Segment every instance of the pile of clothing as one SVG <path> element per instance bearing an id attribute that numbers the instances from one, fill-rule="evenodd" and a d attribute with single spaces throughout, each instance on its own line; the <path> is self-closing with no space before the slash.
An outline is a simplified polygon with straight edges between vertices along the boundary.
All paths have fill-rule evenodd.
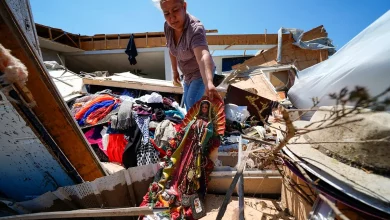
<path id="1" fill-rule="evenodd" d="M 95 125 L 84 134 L 102 162 L 110 162 L 122 165 L 126 168 L 151 164 L 160 162 L 160 158 L 165 157 L 165 152 L 159 146 L 167 145 L 169 140 L 175 136 L 177 125 L 181 123 L 186 113 L 185 109 L 179 107 L 179 105 L 174 99 L 167 97 L 163 97 L 157 93 L 148 94 L 137 98 L 131 97 L 129 93 L 123 93 L 120 95 L 113 94 L 109 89 L 104 91 L 77 99 L 74 104 L 71 111 L 80 126 L 87 125 Z M 100 124 L 99 120 L 106 120 L 107 123 Z"/>

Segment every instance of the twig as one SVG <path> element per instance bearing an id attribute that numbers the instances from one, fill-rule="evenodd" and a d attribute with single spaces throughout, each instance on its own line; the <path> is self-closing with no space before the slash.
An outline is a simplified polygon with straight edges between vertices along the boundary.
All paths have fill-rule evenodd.
<path id="1" fill-rule="evenodd" d="M 385 138 L 376 140 L 356 141 L 328 141 L 312 142 L 313 141 L 307 142 L 293 142 L 290 144 L 330 144 L 347 143 L 390 143 L 390 141 L 389 140 L 385 140 L 388 138 Z"/>
<path id="2" fill-rule="evenodd" d="M 347 124 L 361 121 L 364 119 L 355 119 L 357 120 L 352 120 L 345 122 L 337 124 L 329 125 L 322 127 L 312 129 L 304 128 L 295 129 L 297 130 L 296 134 L 299 135 L 301 135 L 309 133 L 309 132 L 321 130 L 333 127 L 341 126 Z"/>
<path id="3" fill-rule="evenodd" d="M 284 139 L 279 142 L 279 143 L 272 151 L 267 157 L 263 163 L 259 168 L 262 169 L 270 164 L 274 159 L 276 154 L 288 143 L 290 139 L 294 137 L 296 133 L 296 130 L 291 120 L 290 121 L 289 113 L 283 108 L 281 112 L 284 120 L 286 123 L 286 134 Z"/>
<path id="4" fill-rule="evenodd" d="M 349 220 L 349 218 L 342 213 L 336 206 L 333 202 L 331 202 L 328 198 L 321 194 L 319 194 L 319 196 L 323 201 L 329 205 L 329 206 L 340 219 L 345 220 Z"/>
<path id="5" fill-rule="evenodd" d="M 260 139 L 251 137 L 246 135 L 242 135 L 242 138 L 245 139 L 252 141 L 253 141 L 263 144 L 271 146 L 275 146 L 275 144 L 273 143 L 268 142 Z"/>

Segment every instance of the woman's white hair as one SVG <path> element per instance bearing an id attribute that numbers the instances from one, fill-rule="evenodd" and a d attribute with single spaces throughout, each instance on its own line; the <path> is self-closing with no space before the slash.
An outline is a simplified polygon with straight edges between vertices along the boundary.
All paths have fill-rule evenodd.
<path id="1" fill-rule="evenodd" d="M 152 1 L 157 8 L 161 10 L 161 2 L 167 1 L 165 0 L 152 0 Z M 179 1 L 186 2 L 186 0 L 185 0 L 181 0 Z"/>

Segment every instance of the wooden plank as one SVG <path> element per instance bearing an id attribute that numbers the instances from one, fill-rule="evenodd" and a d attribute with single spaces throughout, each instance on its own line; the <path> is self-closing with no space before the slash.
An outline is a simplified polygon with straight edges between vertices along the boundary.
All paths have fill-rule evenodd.
<path id="1" fill-rule="evenodd" d="M 11 50 L 13 55 L 19 59 L 26 65 L 29 73 L 28 81 L 26 86 L 30 91 L 36 102 L 37 106 L 32 109 L 35 114 L 56 143 L 61 149 L 83 179 L 87 181 L 91 181 L 97 178 L 105 175 L 103 170 L 93 151 L 89 145 L 80 129 L 75 122 L 46 69 L 38 56 L 24 35 L 15 18 L 5 2 L 1 0 L 0 5 L 0 41 L 3 46 Z M 23 91 L 18 92 L 23 93 Z"/>
<path id="2" fill-rule="evenodd" d="M 267 40 L 263 34 L 252 34 L 248 35 L 207 35 L 207 40 L 209 45 L 272 45 L 277 44 L 277 34 L 267 34 Z M 149 33 L 147 43 L 145 38 L 135 38 L 134 41 L 137 48 L 143 48 L 160 47 L 166 45 L 166 40 L 165 36 L 149 36 Z M 100 44 L 99 42 L 104 42 L 104 40 L 94 38 L 95 45 L 91 46 L 92 42 L 90 41 L 81 41 L 81 49 L 86 50 L 105 50 L 104 44 Z M 118 46 L 118 39 L 107 39 L 107 45 L 109 49 L 117 49 L 126 48 L 129 38 L 121 38 L 120 42 Z M 289 37 L 289 35 L 283 35 L 283 40 L 287 40 Z"/>
<path id="3" fill-rule="evenodd" d="M 123 208 L 101 209 L 84 209 L 68 211 L 49 212 L 35 213 L 31 214 L 17 215 L 4 217 L 0 217 L 0 220 L 24 220 L 47 219 L 51 219 L 74 218 L 82 218 L 105 217 L 111 217 L 130 216 L 149 215 L 153 215 L 153 210 L 148 207 L 132 207 L 128 208 Z"/>
<path id="4" fill-rule="evenodd" d="M 308 31 L 303 34 L 302 41 L 306 41 L 315 39 L 323 37 L 328 37 L 328 34 L 323 26 L 324 25 L 321 25 Z"/>
<path id="5" fill-rule="evenodd" d="M 93 79 L 83 78 L 83 83 L 87 85 L 94 85 L 112 87 L 125 88 L 142 90 L 151 91 L 162 92 L 179 94 L 183 94 L 183 89 L 182 87 L 174 86 L 172 83 L 172 86 L 159 84 L 149 83 L 147 78 L 145 81 L 136 81 L 138 80 L 130 81 L 125 81 L 105 80 Z"/>

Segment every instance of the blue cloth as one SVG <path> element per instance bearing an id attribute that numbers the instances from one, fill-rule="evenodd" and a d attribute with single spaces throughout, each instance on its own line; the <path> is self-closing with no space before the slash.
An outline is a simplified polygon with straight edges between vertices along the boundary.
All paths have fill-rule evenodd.
<path id="1" fill-rule="evenodd" d="M 169 111 L 164 111 L 165 115 L 168 116 L 173 117 L 175 114 L 181 117 L 182 120 L 184 117 L 184 116 L 180 111 L 176 110 L 167 110 Z"/>
<path id="2" fill-rule="evenodd" d="M 186 84 L 188 83 L 184 83 L 184 90 L 183 97 L 187 112 L 198 100 L 200 100 L 204 94 L 205 90 L 205 86 L 203 82 L 202 78 L 197 79 L 190 82 L 192 83 Z"/>
<path id="3" fill-rule="evenodd" d="M 82 126 L 84 125 L 87 118 L 91 113 L 98 109 L 100 109 L 100 108 L 109 106 L 115 102 L 112 100 L 107 100 L 109 101 L 105 101 L 97 103 L 91 106 L 88 110 L 84 115 L 78 122 L 79 125 Z"/>

